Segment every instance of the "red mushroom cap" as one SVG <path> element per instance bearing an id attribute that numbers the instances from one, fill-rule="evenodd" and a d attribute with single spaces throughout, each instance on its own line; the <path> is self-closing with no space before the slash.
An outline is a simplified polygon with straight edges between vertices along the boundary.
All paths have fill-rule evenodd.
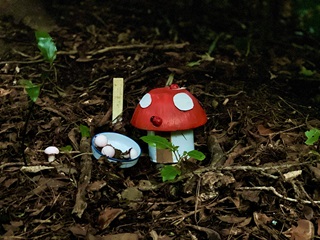
<path id="1" fill-rule="evenodd" d="M 205 124 L 207 120 L 206 114 L 196 98 L 188 91 L 183 88 L 177 88 L 176 84 L 172 87 L 157 88 L 152 90 L 143 96 L 135 110 L 130 123 L 137 128 L 152 131 L 173 131 L 194 129 L 195 128 Z"/>

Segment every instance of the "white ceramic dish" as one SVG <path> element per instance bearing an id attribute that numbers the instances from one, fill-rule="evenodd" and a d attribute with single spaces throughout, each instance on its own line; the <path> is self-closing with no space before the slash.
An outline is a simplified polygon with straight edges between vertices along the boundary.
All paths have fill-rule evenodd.
<path id="1" fill-rule="evenodd" d="M 128 168 L 134 166 L 137 162 L 141 154 L 141 149 L 140 147 L 135 141 L 128 137 L 124 135 L 118 133 L 112 132 L 104 132 L 96 135 L 92 138 L 91 145 L 93 156 L 97 159 L 98 159 L 102 156 L 103 156 L 100 150 L 95 146 L 94 142 L 97 135 L 102 134 L 106 136 L 108 140 L 108 144 L 111 144 L 114 148 L 118 149 L 123 152 L 127 151 L 128 149 L 132 148 L 136 150 L 138 154 L 138 157 L 134 159 L 120 159 L 107 157 L 110 162 L 120 162 L 121 164 L 120 168 Z"/>

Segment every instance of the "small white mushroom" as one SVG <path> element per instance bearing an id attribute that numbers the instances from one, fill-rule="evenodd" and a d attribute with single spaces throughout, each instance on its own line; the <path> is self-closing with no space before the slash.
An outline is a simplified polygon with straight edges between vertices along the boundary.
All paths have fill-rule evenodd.
<path id="1" fill-rule="evenodd" d="M 56 147 L 54 146 L 50 146 L 48 147 L 44 150 L 45 154 L 49 155 L 48 156 L 48 162 L 53 162 L 55 159 L 55 155 L 58 154 L 59 154 L 59 149 Z"/>
<path id="2" fill-rule="evenodd" d="M 108 143 L 108 140 L 106 136 L 102 134 L 100 134 L 96 136 L 94 142 L 97 147 L 101 147 L 101 148 L 105 147 Z"/>
<path id="3" fill-rule="evenodd" d="M 115 149 L 110 145 L 106 145 L 108 146 L 103 147 L 101 151 L 102 154 L 108 157 L 114 157 L 115 153 Z"/>

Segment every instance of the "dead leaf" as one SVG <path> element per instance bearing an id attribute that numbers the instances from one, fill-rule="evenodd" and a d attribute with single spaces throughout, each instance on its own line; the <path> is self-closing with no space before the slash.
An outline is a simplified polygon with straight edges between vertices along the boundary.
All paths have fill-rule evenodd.
<path id="1" fill-rule="evenodd" d="M 102 180 L 97 180 L 99 181 L 96 181 L 90 184 L 87 189 L 89 191 L 98 191 L 105 186 L 106 186 L 107 182 L 106 184 L 106 181 Z"/>
<path id="2" fill-rule="evenodd" d="M 74 150 L 78 151 L 79 149 L 79 145 L 77 136 L 79 136 L 79 129 L 77 128 L 73 128 L 73 130 L 72 128 L 68 134 L 68 137 L 70 140 L 72 144 L 72 146 L 74 149 Z"/>
<path id="3" fill-rule="evenodd" d="M 273 133 L 273 131 L 264 127 L 261 123 L 260 125 L 257 126 L 257 129 L 260 135 L 263 136 L 267 136 Z"/>
<path id="4" fill-rule="evenodd" d="M 303 211 L 302 209 L 305 218 L 308 220 L 309 220 L 313 219 L 314 215 L 314 212 L 312 208 L 308 206 L 304 206 Z"/>
<path id="5" fill-rule="evenodd" d="M 54 169 L 54 167 L 49 166 L 45 166 L 40 165 L 36 166 L 25 166 L 21 167 L 20 171 L 21 170 L 23 172 L 35 173 L 45 170 Z"/>
<path id="6" fill-rule="evenodd" d="M 295 133 L 291 133 L 292 132 L 288 133 L 280 133 L 280 137 L 282 141 L 282 142 L 285 146 L 289 146 L 295 144 L 295 143 L 300 136 L 301 138 L 300 134 Z"/>
<path id="7" fill-rule="evenodd" d="M 240 194 L 243 199 L 246 200 L 256 203 L 258 203 L 260 199 L 259 195 L 260 193 L 260 191 L 255 191 L 245 190 L 240 193 Z"/>
<path id="8" fill-rule="evenodd" d="M 129 200 L 130 201 L 134 201 L 141 200 L 143 196 L 143 194 L 139 189 L 138 191 L 138 187 L 130 187 L 122 191 L 121 195 L 123 199 Z"/>
<path id="9" fill-rule="evenodd" d="M 13 179 L 9 179 L 4 182 L 3 187 L 4 185 L 7 189 L 8 188 L 19 179 L 15 178 L 11 178 Z"/>
<path id="10" fill-rule="evenodd" d="M 102 236 L 102 237 L 98 239 L 102 240 L 138 240 L 139 238 L 138 234 L 132 233 L 123 233 L 119 234 L 115 234 Z"/>
<path id="11" fill-rule="evenodd" d="M 206 227 L 203 227 L 195 225 L 187 224 L 186 226 L 190 227 L 199 231 L 205 232 L 207 236 L 206 239 L 215 240 L 221 240 L 220 234 L 214 230 Z"/>
<path id="12" fill-rule="evenodd" d="M 161 235 L 159 236 L 155 230 L 152 230 L 150 233 L 151 238 L 152 236 L 152 240 L 172 240 L 172 238 L 171 238 L 166 235 L 161 236 Z"/>
<path id="13" fill-rule="evenodd" d="M 292 226 L 292 231 L 291 240 L 309 240 L 313 239 L 314 235 L 314 226 L 312 222 L 308 220 L 302 219 L 297 221 L 298 226 L 296 227 Z"/>
<path id="14" fill-rule="evenodd" d="M 318 167 L 310 166 L 309 167 L 312 172 L 314 176 L 317 180 L 320 180 L 320 169 Z"/>
<path id="15" fill-rule="evenodd" d="M 81 226 L 80 224 L 78 224 L 71 226 L 69 229 L 75 237 L 82 237 L 87 235 L 87 231 L 86 227 Z"/>
<path id="16" fill-rule="evenodd" d="M 297 171 L 293 171 L 283 174 L 283 176 L 285 181 L 290 181 L 302 174 L 302 170 L 295 170 Z"/>
<path id="17" fill-rule="evenodd" d="M 223 215 L 221 216 L 217 216 L 218 219 L 224 222 L 230 223 L 233 224 L 242 222 L 247 218 L 245 217 L 239 217 L 232 215 Z"/>
<path id="18" fill-rule="evenodd" d="M 6 177 L 0 177 L 0 183 L 1 185 L 3 181 L 4 182 L 6 179 Z"/>
<path id="19" fill-rule="evenodd" d="M 253 214 L 254 222 L 255 222 L 257 226 L 262 225 L 264 225 L 272 221 L 272 218 L 268 217 L 267 215 L 262 213 L 254 212 Z"/>
<path id="20" fill-rule="evenodd" d="M 233 164 L 234 163 L 234 159 L 235 159 L 239 156 L 240 156 L 246 152 L 247 151 L 253 148 L 253 146 L 248 146 L 244 147 L 240 144 L 236 146 L 233 150 L 228 156 L 228 158 L 225 162 L 224 166 L 229 166 Z"/>
<path id="21" fill-rule="evenodd" d="M 0 89 L 0 97 L 3 97 L 11 93 L 12 90 L 8 90 L 1 88 Z"/>
<path id="22" fill-rule="evenodd" d="M 320 219 L 317 219 L 317 235 L 320 235 Z"/>
<path id="23" fill-rule="evenodd" d="M 252 217 L 250 217 L 246 218 L 243 222 L 241 222 L 235 227 L 240 228 L 247 226 L 249 223 L 250 225 L 250 223 L 252 219 Z"/>
<path id="24" fill-rule="evenodd" d="M 123 212 L 123 209 L 113 208 L 105 208 L 104 210 L 100 212 L 100 214 L 98 218 L 98 223 L 101 229 L 103 230 L 109 226 L 109 224 Z"/>

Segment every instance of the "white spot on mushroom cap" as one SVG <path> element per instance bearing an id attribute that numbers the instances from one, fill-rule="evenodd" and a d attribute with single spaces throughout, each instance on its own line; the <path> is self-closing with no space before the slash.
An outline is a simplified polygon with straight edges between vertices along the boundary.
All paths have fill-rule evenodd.
<path id="1" fill-rule="evenodd" d="M 107 145 L 108 144 L 108 140 L 106 136 L 102 134 L 100 134 L 96 136 L 94 142 L 97 147 L 103 147 Z"/>
<path id="2" fill-rule="evenodd" d="M 151 105 L 152 99 L 150 94 L 148 93 L 146 94 L 142 97 L 142 98 L 139 103 L 142 108 L 146 108 Z"/>
<path id="3" fill-rule="evenodd" d="M 193 100 L 192 100 L 190 96 L 185 93 L 177 93 L 173 98 L 174 105 L 180 110 L 182 111 L 186 111 L 191 110 L 194 106 Z"/>

